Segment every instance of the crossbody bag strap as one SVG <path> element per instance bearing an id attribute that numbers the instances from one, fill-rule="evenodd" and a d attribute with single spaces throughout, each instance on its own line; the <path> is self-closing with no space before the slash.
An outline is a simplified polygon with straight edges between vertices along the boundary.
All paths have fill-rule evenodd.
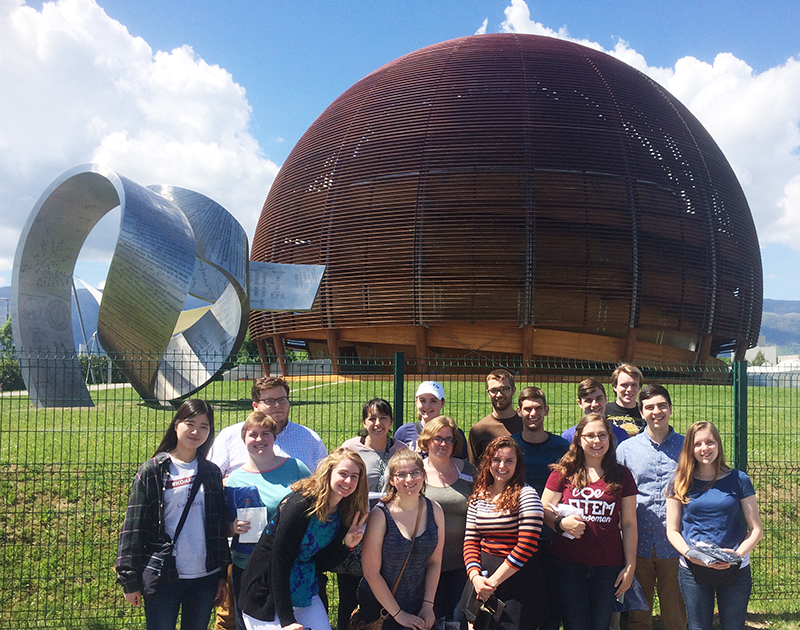
<path id="1" fill-rule="evenodd" d="M 188 516 L 192 503 L 198 492 L 199 488 L 202 484 L 200 468 L 198 462 L 198 471 L 191 488 L 190 493 L 174 535 L 172 539 L 174 545 L 180 533 Z"/>
<path id="2" fill-rule="evenodd" d="M 402 567 L 396 579 L 391 592 L 393 597 L 394 596 L 399 584 L 400 580 L 412 553 L 420 521 L 423 504 L 424 499 L 420 495 L 419 500 L 420 503 L 412 536 L 412 545 Z"/>

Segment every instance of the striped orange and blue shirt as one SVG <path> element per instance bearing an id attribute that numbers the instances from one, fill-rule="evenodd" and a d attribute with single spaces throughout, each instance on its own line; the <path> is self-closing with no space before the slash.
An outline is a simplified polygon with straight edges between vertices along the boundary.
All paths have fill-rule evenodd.
<path id="1" fill-rule="evenodd" d="M 481 551 L 500 558 L 505 556 L 505 562 L 515 569 L 520 570 L 536 551 L 543 521 L 543 508 L 537 492 L 529 486 L 524 486 L 520 495 L 519 506 L 517 512 L 497 511 L 495 504 L 485 499 L 479 499 L 470 503 L 468 510 L 463 554 L 468 575 L 474 569 L 481 571 Z"/>

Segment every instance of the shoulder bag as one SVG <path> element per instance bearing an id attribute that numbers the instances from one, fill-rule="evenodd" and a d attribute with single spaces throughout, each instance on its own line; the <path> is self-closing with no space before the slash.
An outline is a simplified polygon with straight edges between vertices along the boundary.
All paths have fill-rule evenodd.
<path id="1" fill-rule="evenodd" d="M 155 543 L 148 543 L 145 550 L 146 561 L 141 578 L 143 595 L 154 595 L 162 584 L 178 579 L 178 575 L 175 557 L 175 543 L 183 527 L 194 499 L 202 483 L 199 465 L 198 472 L 196 476 L 173 538 L 167 542 Z"/>
<path id="2" fill-rule="evenodd" d="M 348 630 L 381 630 L 385 620 L 390 616 L 388 612 L 385 608 L 381 608 L 378 619 L 370 621 L 365 621 L 362 617 L 360 604 L 352 613 L 348 625 Z M 419 498 L 420 503 L 416 520 L 412 536 L 412 544 L 408 554 L 391 590 L 393 597 L 396 592 L 401 578 L 412 553 L 420 521 L 423 503 L 423 497 Z"/>

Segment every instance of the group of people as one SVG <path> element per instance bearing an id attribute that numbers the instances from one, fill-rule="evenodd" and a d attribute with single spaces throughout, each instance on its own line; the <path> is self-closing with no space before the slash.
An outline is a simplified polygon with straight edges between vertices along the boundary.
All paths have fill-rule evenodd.
<path id="1" fill-rule="evenodd" d="M 281 378 L 259 378 L 252 387 L 253 410 L 244 421 L 222 430 L 214 442 L 213 409 L 201 400 L 188 400 L 178 410 L 156 452 L 137 472 L 120 538 L 116 572 L 128 603 L 144 606 L 148 630 L 174 629 L 180 609 L 182 630 L 206 630 L 213 606 L 217 606 L 216 630 L 330 629 L 326 586 L 329 574 L 336 574 L 338 590 L 337 630 L 381 619 L 385 629 L 467 626 L 465 611 L 468 601 L 500 601 L 493 623 L 503 629 L 607 630 L 635 579 L 650 609 L 626 612 L 631 630 L 650 628 L 654 595 L 657 590 L 664 630 L 690 629 L 710 630 L 716 598 L 723 630 L 743 629 L 751 583 L 748 555 L 762 535 L 754 488 L 746 475 L 725 465 L 719 433 L 711 422 L 694 423 L 683 438 L 671 427 L 672 401 L 663 385 L 642 386 L 643 376 L 635 366 L 621 365 L 610 377 L 616 400 L 608 403 L 602 383 L 586 378 L 577 386 L 581 420 L 559 437 L 544 428 L 549 409 L 543 390 L 527 386 L 517 394 L 513 374 L 495 369 L 485 379 L 492 412 L 470 428 L 468 437 L 444 411 L 445 397 L 441 383 L 425 380 L 416 391 L 417 420 L 403 425 L 391 436 L 394 421 L 390 403 L 377 397 L 363 405 L 361 431 L 329 454 L 316 432 L 289 421 L 289 384 Z M 171 544 L 175 570 L 152 589 L 153 551 Z M 715 562 L 697 551 L 711 548 L 722 555 Z"/>

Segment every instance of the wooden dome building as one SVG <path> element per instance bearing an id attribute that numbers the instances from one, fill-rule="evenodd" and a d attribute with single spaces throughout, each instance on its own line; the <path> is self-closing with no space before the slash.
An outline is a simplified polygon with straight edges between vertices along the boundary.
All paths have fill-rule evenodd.
<path id="1" fill-rule="evenodd" d="M 606 361 L 701 361 L 722 351 L 742 353 L 758 339 L 762 307 L 762 272 L 757 236 L 747 202 L 731 167 L 709 134 L 685 107 L 649 77 L 604 53 L 557 39 L 532 35 L 498 34 L 460 38 L 417 50 L 374 71 L 337 98 L 308 129 L 286 160 L 267 197 L 252 246 L 254 261 L 326 264 L 327 270 L 313 311 L 306 313 L 251 313 L 250 324 L 254 339 L 305 340 L 314 355 L 385 356 L 399 349 L 410 355 L 553 357 Z"/>

